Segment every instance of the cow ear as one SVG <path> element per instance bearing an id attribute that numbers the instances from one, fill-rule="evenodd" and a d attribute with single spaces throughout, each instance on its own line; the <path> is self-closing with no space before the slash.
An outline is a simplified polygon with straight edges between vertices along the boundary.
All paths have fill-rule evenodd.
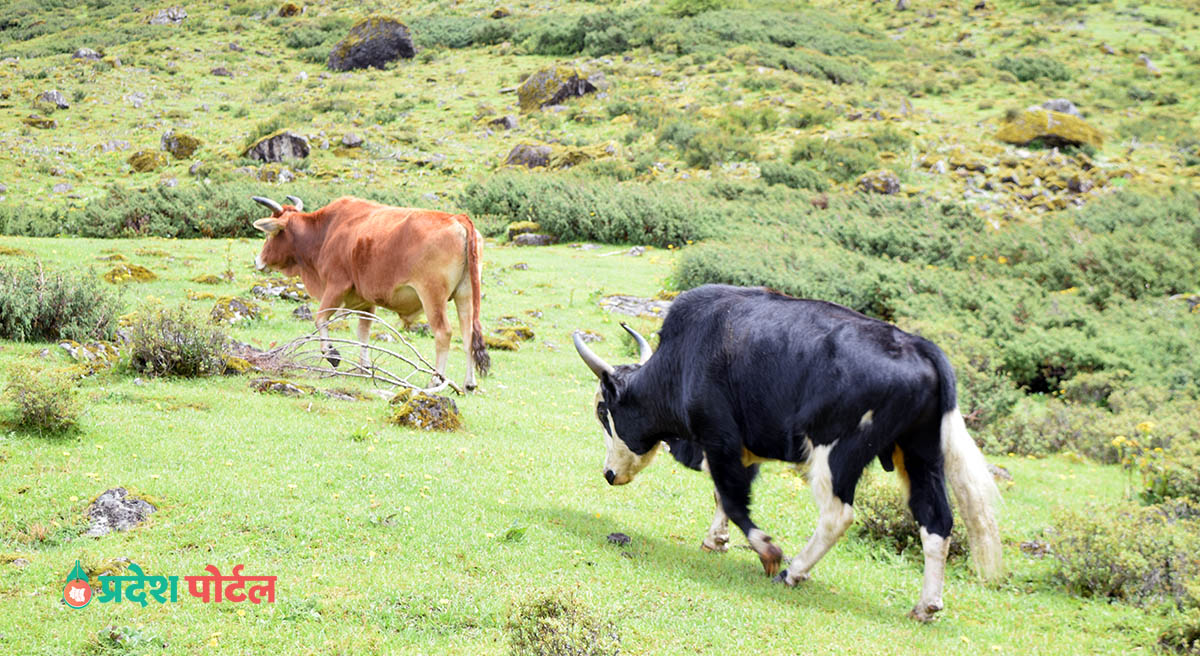
<path id="1" fill-rule="evenodd" d="M 254 222 L 253 226 L 260 231 L 264 233 L 268 236 L 271 236 L 283 229 L 284 222 L 275 217 L 266 218 L 260 219 Z"/>
<path id="2" fill-rule="evenodd" d="M 620 395 L 620 382 L 607 371 L 600 372 L 600 382 L 606 398 L 615 401 Z"/>

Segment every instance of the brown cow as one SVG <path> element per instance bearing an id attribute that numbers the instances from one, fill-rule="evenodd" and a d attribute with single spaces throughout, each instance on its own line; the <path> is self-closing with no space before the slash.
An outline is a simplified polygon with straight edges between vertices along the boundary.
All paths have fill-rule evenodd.
<path id="1" fill-rule="evenodd" d="M 436 371 L 444 377 L 451 335 L 446 303 L 454 299 L 468 361 L 465 388 L 472 391 L 476 386 L 475 369 L 485 376 L 490 365 L 480 322 L 482 239 L 468 216 L 421 209 L 391 207 L 352 197 L 342 197 L 313 212 L 304 212 L 302 200 L 293 196 L 286 197 L 294 204 L 284 206 L 261 196 L 252 199 L 272 210 L 272 216 L 255 221 L 254 226 L 268 236 L 255 264 L 260 271 L 269 268 L 301 277 L 308 292 L 320 301 L 315 318 L 322 340 L 322 352 L 335 368 L 340 362 L 340 354 L 328 343 L 327 320 L 340 307 L 373 313 L 376 305 L 395 311 L 407 324 L 424 312 L 435 337 Z M 371 320 L 360 317 L 357 331 L 358 341 L 367 344 Z M 368 365 L 368 349 L 364 346 L 360 355 L 360 365 Z"/>

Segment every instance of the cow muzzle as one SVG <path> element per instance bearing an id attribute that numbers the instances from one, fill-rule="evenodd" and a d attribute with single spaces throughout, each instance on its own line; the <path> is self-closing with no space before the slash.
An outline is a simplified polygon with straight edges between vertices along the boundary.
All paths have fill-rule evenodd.
<path id="1" fill-rule="evenodd" d="M 619 486 L 627 484 L 633 480 L 633 475 L 625 474 L 618 474 L 613 470 L 605 467 L 604 476 L 609 485 L 614 486 Z"/>
<path id="2" fill-rule="evenodd" d="M 256 270 L 261 272 L 267 270 L 267 265 L 262 261 L 261 253 L 255 257 L 255 262 L 254 262 Z"/>

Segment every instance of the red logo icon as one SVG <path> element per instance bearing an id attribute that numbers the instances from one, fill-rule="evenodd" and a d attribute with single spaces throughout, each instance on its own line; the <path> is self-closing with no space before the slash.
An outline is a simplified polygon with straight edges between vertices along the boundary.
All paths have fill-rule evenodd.
<path id="1" fill-rule="evenodd" d="M 80 561 L 77 560 L 74 567 L 68 576 L 63 595 L 64 602 L 71 608 L 76 609 L 85 607 L 91 601 L 92 593 L 87 577 L 81 566 Z"/>

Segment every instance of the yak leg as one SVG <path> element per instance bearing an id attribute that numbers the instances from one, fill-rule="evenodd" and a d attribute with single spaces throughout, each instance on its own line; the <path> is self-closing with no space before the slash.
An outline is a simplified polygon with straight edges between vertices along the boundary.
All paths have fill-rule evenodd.
<path id="1" fill-rule="evenodd" d="M 357 333 L 357 339 L 362 344 L 359 361 L 359 366 L 365 370 L 369 368 L 370 364 L 370 350 L 368 346 L 372 319 L 364 317 L 358 318 Z M 362 311 L 374 314 L 374 307 L 366 307 Z"/>
<path id="2" fill-rule="evenodd" d="M 918 447 L 904 451 L 903 458 L 904 467 L 896 469 L 904 478 L 906 474 L 910 509 L 919 526 L 924 556 L 924 577 L 920 598 L 909 614 L 910 618 L 924 622 L 931 621 L 936 613 L 944 608 L 942 596 L 945 565 L 948 553 L 953 518 L 946 494 L 939 463 L 931 464 L 941 454 L 921 454 Z"/>
<path id="3" fill-rule="evenodd" d="M 446 306 L 448 295 L 446 289 L 439 287 L 418 287 L 417 292 L 435 339 L 435 369 L 439 378 L 444 381 L 451 335 L 449 322 L 447 317 Z"/>
<path id="4" fill-rule="evenodd" d="M 708 456 L 708 464 L 720 502 L 719 507 L 728 517 L 747 537 L 751 546 L 758 555 L 767 576 L 773 576 L 779 571 L 783 558 L 783 551 L 772 543 L 772 538 L 755 525 L 749 516 L 750 490 L 757 468 L 742 465 L 740 450 L 734 451 L 706 446 L 705 451 Z M 741 444 L 740 439 L 733 439 L 728 444 Z"/>
<path id="5" fill-rule="evenodd" d="M 713 518 L 706 536 L 701 545 L 702 550 L 722 553 L 728 551 L 729 531 L 728 527 L 729 519 L 722 505 L 720 496 L 714 489 L 715 508 Z M 759 470 L 759 465 L 755 464 L 747 468 L 752 483 Z M 702 463 L 701 469 L 709 472 L 706 458 Z"/>
<path id="6" fill-rule="evenodd" d="M 455 295 L 454 302 L 459 321 L 461 337 L 467 357 L 467 369 L 464 384 L 465 389 L 469 391 L 476 389 L 477 385 L 475 374 L 475 360 L 472 346 L 473 332 L 473 315 L 474 311 L 472 291 L 469 285 L 464 289 L 460 284 L 459 292 Z"/>
<path id="7" fill-rule="evenodd" d="M 853 521 L 854 513 L 852 505 L 839 498 L 835 491 L 829 460 L 832 444 L 813 447 L 810 458 L 809 481 L 819 512 L 816 529 L 802 552 L 789 563 L 788 569 L 781 573 L 780 580 L 789 586 L 808 579 L 811 568 L 830 550 Z M 852 500 L 853 486 L 849 493 Z"/>
<path id="8" fill-rule="evenodd" d="M 341 361 L 340 354 L 328 341 L 328 325 L 332 316 L 342 306 L 343 296 L 349 288 L 328 283 L 322 295 L 318 310 L 314 316 L 314 320 L 320 334 L 321 352 L 334 368 L 338 367 Z"/>

